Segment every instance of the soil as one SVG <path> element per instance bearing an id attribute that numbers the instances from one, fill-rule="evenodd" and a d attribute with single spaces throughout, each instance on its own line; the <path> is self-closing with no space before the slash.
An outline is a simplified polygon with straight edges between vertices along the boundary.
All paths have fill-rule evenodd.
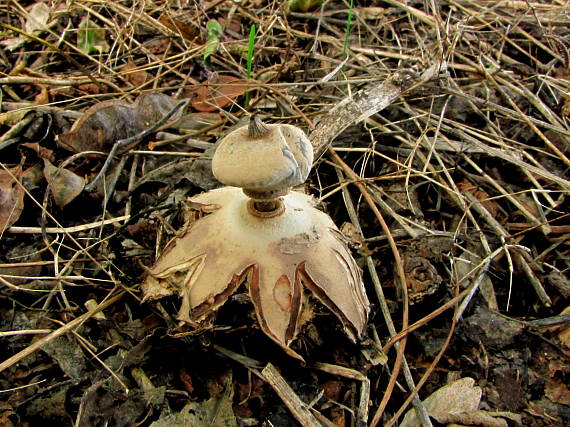
<path id="1" fill-rule="evenodd" d="M 569 190 L 570 127 L 569 3 L 560 1 L 513 2 L 469 1 L 412 2 L 400 1 L 200 1 L 24 2 L 0 3 L 0 426 L 328 426 L 401 425 L 570 426 Z M 160 299 L 145 300 L 141 285 L 168 242 L 217 209 L 192 202 L 191 197 L 221 186 L 209 167 L 217 140 L 245 123 L 254 112 L 267 123 L 290 123 L 305 130 L 319 155 L 303 188 L 333 220 L 359 266 L 371 307 L 364 335 L 353 343 L 325 298 L 306 289 L 303 298 L 310 312 L 290 346 L 304 361 L 292 357 L 262 331 L 246 278 L 221 307 L 195 322 L 179 321 L 180 298 L 172 292 Z M 434 64 L 439 72 L 422 79 Z"/>

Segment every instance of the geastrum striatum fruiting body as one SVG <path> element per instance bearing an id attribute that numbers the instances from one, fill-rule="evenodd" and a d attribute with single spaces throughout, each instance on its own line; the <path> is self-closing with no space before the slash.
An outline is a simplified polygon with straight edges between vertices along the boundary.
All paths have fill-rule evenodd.
<path id="1" fill-rule="evenodd" d="M 217 179 L 227 186 L 198 195 L 190 200 L 215 208 L 213 212 L 195 221 L 168 244 L 142 285 L 146 300 L 177 294 L 183 299 L 177 318 L 187 322 L 200 322 L 220 307 L 241 285 L 246 287 L 262 331 L 293 357 L 303 358 L 289 347 L 307 317 L 303 313 L 310 305 L 310 293 L 338 317 L 349 337 L 355 341 L 362 333 L 367 321 L 369 306 L 359 269 L 346 246 L 340 233 L 329 216 L 314 207 L 315 203 L 311 197 L 289 189 L 306 181 L 313 159 L 312 147 L 306 135 L 299 129 L 291 125 L 265 124 L 254 116 L 248 125 L 231 132 L 220 141 L 212 162 L 212 170 Z"/>

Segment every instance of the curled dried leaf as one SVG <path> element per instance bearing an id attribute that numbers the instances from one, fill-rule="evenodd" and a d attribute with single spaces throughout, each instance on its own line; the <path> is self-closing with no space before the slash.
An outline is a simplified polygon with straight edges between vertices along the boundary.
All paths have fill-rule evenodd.
<path id="1" fill-rule="evenodd" d="M 159 22 L 174 32 L 180 34 L 185 39 L 189 41 L 195 41 L 200 37 L 200 33 L 198 29 L 193 27 L 180 19 L 173 17 L 163 13 L 158 19 Z"/>
<path id="2" fill-rule="evenodd" d="M 499 210 L 499 206 L 495 201 L 491 200 L 489 195 L 486 191 L 475 185 L 466 179 L 464 179 L 457 184 L 458 189 L 465 192 L 469 193 L 476 198 L 487 211 L 495 218 Z"/>
<path id="3" fill-rule="evenodd" d="M 475 386 L 475 382 L 472 378 L 466 377 L 455 381 L 439 389 L 423 401 L 429 415 L 435 418 L 451 414 L 457 414 L 474 411 L 478 409 L 482 394 L 481 387 Z M 410 409 L 406 414 L 400 426 L 405 426 L 407 427 L 416 426 L 420 424 L 414 409 Z"/>
<path id="4" fill-rule="evenodd" d="M 20 146 L 25 147 L 29 149 L 34 151 L 40 158 L 44 158 L 48 160 L 53 161 L 55 157 L 53 150 L 48 149 L 40 145 L 39 143 L 35 142 L 30 142 L 28 143 L 24 143 L 20 144 Z"/>
<path id="5" fill-rule="evenodd" d="M 50 8 L 47 4 L 42 2 L 39 2 L 34 4 L 30 10 L 25 26 L 25 31 L 30 34 L 36 34 L 46 29 L 46 24 L 48 23 L 50 12 Z"/>
<path id="6" fill-rule="evenodd" d="M 128 82 L 137 87 L 141 86 L 149 80 L 150 80 L 150 74 L 144 70 L 140 70 L 131 60 L 122 69 Z"/>
<path id="7" fill-rule="evenodd" d="M 214 112 L 229 105 L 246 92 L 247 88 L 244 81 L 236 77 L 225 75 L 214 75 L 203 84 L 197 87 L 191 87 L 185 91 L 185 96 L 192 100 L 191 104 L 194 109 L 201 112 Z"/>
<path id="8" fill-rule="evenodd" d="M 76 121 L 69 132 L 58 135 L 58 143 L 65 148 L 75 152 L 96 151 L 109 152 L 114 144 L 119 140 L 131 137 L 142 131 L 156 122 L 176 105 L 176 100 L 169 96 L 158 93 L 146 93 L 139 96 L 134 104 L 119 100 L 111 100 L 102 102 L 93 106 L 86 111 L 80 119 Z M 181 113 L 180 111 L 172 120 L 178 119 Z"/>
<path id="9" fill-rule="evenodd" d="M 63 208 L 77 197 L 83 190 L 85 186 L 85 182 L 83 178 L 68 170 L 56 167 L 52 164 L 48 160 L 44 159 L 44 175 L 46 179 L 53 198 L 59 208 Z"/>
<path id="10" fill-rule="evenodd" d="M 25 193 L 24 188 L 20 181 L 23 171 L 21 166 L 19 166 L 6 170 L 0 170 L 0 233 L 13 224 L 19 219 L 24 207 L 24 197 Z"/>

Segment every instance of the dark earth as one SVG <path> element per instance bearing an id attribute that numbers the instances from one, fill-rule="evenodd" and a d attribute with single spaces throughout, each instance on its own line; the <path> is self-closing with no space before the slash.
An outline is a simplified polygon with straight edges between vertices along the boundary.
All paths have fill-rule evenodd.
<path id="1" fill-rule="evenodd" d="M 0 3 L 0 426 L 360 426 L 371 425 L 570 426 L 569 192 L 570 188 L 570 3 L 563 1 L 316 1 L 48 1 L 12 0 Z M 220 309 L 198 324 L 177 321 L 178 296 L 145 302 L 140 285 L 170 238 L 207 212 L 189 198 L 220 186 L 209 168 L 217 140 L 247 121 L 253 112 L 267 122 L 298 125 L 321 152 L 302 191 L 312 195 L 342 231 L 361 270 L 371 308 L 363 339 L 352 343 L 333 312 L 307 292 L 312 315 L 290 347 L 303 356 L 305 364 L 289 356 L 262 332 L 244 282 Z M 277 387 L 268 377 L 273 367 L 286 385 Z M 423 420 L 412 412 L 425 404 Z M 436 66 L 438 73 L 421 75 Z"/>

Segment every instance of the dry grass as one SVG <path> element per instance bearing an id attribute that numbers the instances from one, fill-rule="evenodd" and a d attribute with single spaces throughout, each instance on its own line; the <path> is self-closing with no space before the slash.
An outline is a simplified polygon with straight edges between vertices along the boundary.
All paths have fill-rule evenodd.
<path id="1" fill-rule="evenodd" d="M 65 152 L 55 145 L 54 134 L 63 131 L 55 118 L 77 118 L 77 112 L 106 99 L 134 100 L 141 92 L 158 91 L 181 98 L 188 87 L 197 88 L 217 73 L 246 79 L 248 30 L 254 23 L 257 29 L 248 109 L 243 109 L 243 96 L 206 116 L 187 113 L 194 124 L 207 120 L 206 126 L 175 129 L 177 139 L 165 144 L 154 133 L 149 147 L 160 146 L 160 152 L 138 149 L 122 155 L 107 177 L 108 189 L 82 196 L 89 210 L 61 211 L 51 203 L 44 183 L 28 189 L 23 220 L 3 232 L 0 243 L 4 251 L 23 242 L 26 250 L 4 257 L 0 279 L 0 305 L 13 314 L 18 306 L 37 313 L 37 334 L 53 331 L 36 342 L 0 343 L 5 355 L 15 355 L 0 365 L 6 380 L 16 371 L 17 363 L 54 338 L 74 330 L 111 301 L 131 308 L 140 304 L 139 280 L 142 269 L 138 262 L 149 263 L 171 235 L 177 214 L 173 179 L 147 197 L 135 190 L 146 175 L 163 163 L 209 157 L 203 150 L 254 110 L 268 121 L 296 124 L 306 129 L 320 154 L 309 183 L 309 191 L 321 198 L 336 222 L 350 221 L 363 242 L 358 254 L 375 308 L 370 334 L 388 355 L 389 372 L 368 365 L 367 378 L 371 384 L 371 424 L 394 425 L 412 400 L 421 408 L 417 393 L 438 367 L 465 313 L 478 304 L 522 320 L 559 315 L 568 296 L 568 270 L 570 131 L 570 4 L 565 1 L 478 1 L 412 2 L 392 0 L 349 8 L 348 2 L 325 1 L 322 9 L 306 13 L 287 11 L 285 2 L 263 1 L 190 3 L 178 1 L 84 1 L 53 4 L 48 28 L 34 36 L 24 32 L 31 2 L 8 1 L 0 5 L 0 40 L 22 36 L 26 43 L 20 48 L 0 50 L 1 125 L 0 130 L 0 172 L 21 163 L 32 167 L 36 157 L 17 145 L 30 140 L 55 150 L 55 163 L 66 165 L 93 181 L 105 158 Z M 449 243 L 440 253 L 418 252 L 435 270 L 449 290 L 436 290 L 440 299 L 427 299 L 434 309 L 409 310 L 411 272 L 405 269 L 417 242 L 427 242 L 428 250 L 439 237 Z M 436 319 L 449 330 L 438 352 L 420 368 L 416 353 L 408 356 L 407 337 Z M 85 15 L 104 28 L 109 51 L 87 55 L 76 46 L 77 26 Z M 148 248 L 126 240 L 125 227 L 152 215 L 158 235 Z M 217 18 L 226 28 L 209 66 L 204 63 L 206 21 Z M 49 116 L 53 120 L 42 133 L 27 131 L 32 121 Z M 88 312 L 83 305 L 92 298 L 102 303 Z M 432 66 L 441 72 L 424 79 L 419 76 Z M 95 344 L 76 338 L 85 349 L 102 350 Z M 16 111 L 28 111 L 18 121 L 7 118 Z M 323 132 L 324 123 L 332 117 L 338 122 Z M 61 327 L 45 319 L 55 316 L 64 323 Z M 347 17 L 353 17 L 345 47 Z M 222 88 L 209 83 L 212 97 Z M 380 86 L 398 75 L 393 87 Z M 121 370 L 101 363 L 99 369 Z M 172 317 L 163 313 L 165 326 Z"/>

